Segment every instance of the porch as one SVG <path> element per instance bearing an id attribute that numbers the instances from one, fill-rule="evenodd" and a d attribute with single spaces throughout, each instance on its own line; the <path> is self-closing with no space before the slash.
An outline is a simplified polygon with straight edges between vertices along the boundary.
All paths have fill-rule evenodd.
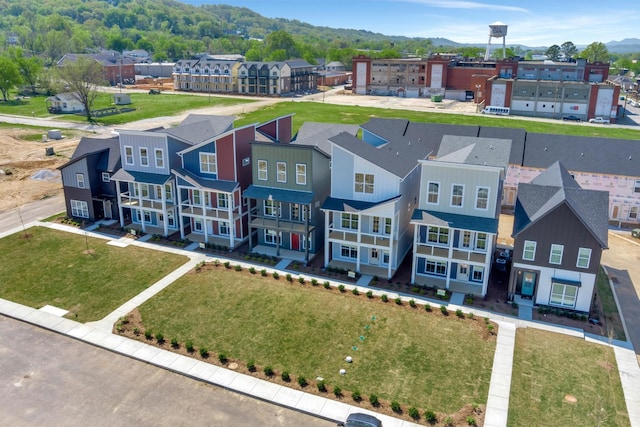
<path id="1" fill-rule="evenodd" d="M 208 235 L 208 245 L 215 245 L 219 247 L 225 247 L 231 250 L 235 249 L 242 245 L 247 240 L 234 239 L 234 245 L 232 248 L 230 245 L 230 241 L 229 237 L 218 236 Z M 186 235 L 185 234 L 185 239 L 195 242 L 200 243 L 205 243 L 205 238 L 204 234 L 198 233 L 191 233 Z"/>
<path id="2" fill-rule="evenodd" d="M 376 276 L 382 278 L 387 278 L 388 274 L 388 266 L 376 266 L 360 263 L 360 269 L 359 274 L 364 275 Z M 340 268 L 347 270 L 356 271 L 356 262 L 350 262 L 339 260 L 333 259 L 328 263 L 328 267 Z M 391 273 L 391 278 L 395 274 L 396 270 L 392 268 Z"/>
<path id="3" fill-rule="evenodd" d="M 269 256 L 292 260 L 295 261 L 305 262 L 305 251 L 297 251 L 286 249 L 280 248 L 278 253 L 276 246 L 261 245 L 257 245 L 252 248 L 252 252 L 258 254 L 269 255 Z M 313 259 L 316 254 L 309 252 L 309 260 Z"/>

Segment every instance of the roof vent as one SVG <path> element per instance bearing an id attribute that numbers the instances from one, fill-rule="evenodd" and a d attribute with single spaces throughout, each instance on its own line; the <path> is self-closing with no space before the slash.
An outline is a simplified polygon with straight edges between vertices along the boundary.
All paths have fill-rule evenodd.
<path id="1" fill-rule="evenodd" d="M 397 151 L 396 156 L 399 156 L 399 152 L 398 153 Z"/>
<path id="2" fill-rule="evenodd" d="M 544 151 L 547 151 L 547 147 L 546 148 L 545 146 Z"/>
<path id="3" fill-rule="evenodd" d="M 584 157 L 584 153 L 581 153 L 581 157 Z"/>

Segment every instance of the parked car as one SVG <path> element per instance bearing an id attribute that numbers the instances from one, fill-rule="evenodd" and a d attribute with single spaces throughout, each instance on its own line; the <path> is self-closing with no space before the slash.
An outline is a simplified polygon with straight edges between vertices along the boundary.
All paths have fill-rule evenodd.
<path id="1" fill-rule="evenodd" d="M 605 119 L 601 117 L 596 117 L 589 120 L 589 123 L 609 124 L 609 120 Z"/>
<path id="2" fill-rule="evenodd" d="M 351 413 L 347 418 L 346 422 L 338 424 L 346 427 L 382 427 L 382 422 L 377 418 L 373 416 L 367 414 L 361 413 Z"/>
<path id="3" fill-rule="evenodd" d="M 565 121 L 575 121 L 580 122 L 581 120 L 580 118 L 574 115 L 570 115 L 568 116 L 564 116 L 562 119 Z"/>

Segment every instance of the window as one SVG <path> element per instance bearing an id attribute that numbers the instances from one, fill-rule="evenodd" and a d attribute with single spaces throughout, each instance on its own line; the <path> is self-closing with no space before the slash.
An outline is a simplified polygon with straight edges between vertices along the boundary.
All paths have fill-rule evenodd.
<path id="1" fill-rule="evenodd" d="M 286 170 L 286 163 L 284 162 L 277 162 L 277 182 L 287 183 Z"/>
<path id="2" fill-rule="evenodd" d="M 592 250 L 589 248 L 579 248 L 577 262 L 576 266 L 580 268 L 589 268 L 591 253 Z"/>
<path id="3" fill-rule="evenodd" d="M 218 208 L 228 208 L 229 205 L 228 200 L 228 195 L 223 193 L 218 193 L 217 198 L 217 204 Z"/>
<path id="4" fill-rule="evenodd" d="M 471 280 L 474 281 L 478 282 L 482 282 L 484 273 L 484 267 L 474 266 L 473 269 L 472 276 Z"/>
<path id="5" fill-rule="evenodd" d="M 634 193 L 640 193 L 640 180 L 636 180 L 634 186 Z"/>
<path id="6" fill-rule="evenodd" d="M 162 186 L 153 186 L 155 190 L 156 199 L 159 200 L 163 199 L 162 198 Z"/>
<path id="7" fill-rule="evenodd" d="M 172 188 L 171 184 L 165 184 L 165 196 L 166 200 L 170 201 L 173 200 Z"/>
<path id="8" fill-rule="evenodd" d="M 173 227 L 175 227 L 175 220 L 173 211 L 168 211 L 167 214 L 167 218 L 168 226 Z"/>
<path id="9" fill-rule="evenodd" d="M 435 261 L 431 260 L 427 260 L 425 264 L 425 273 L 441 276 L 445 276 L 446 274 L 447 263 L 445 262 Z"/>
<path id="10" fill-rule="evenodd" d="M 198 205 L 202 203 L 200 190 L 194 190 L 196 189 L 192 190 L 192 198 L 193 204 L 194 204 Z"/>
<path id="11" fill-rule="evenodd" d="M 306 179 L 307 181 L 306 172 L 306 164 L 298 164 L 300 163 L 296 164 L 296 184 L 301 185 L 306 185 Z"/>
<path id="12" fill-rule="evenodd" d="M 638 217 L 638 207 L 631 207 L 629 211 L 628 218 L 631 219 L 637 219 Z"/>
<path id="13" fill-rule="evenodd" d="M 380 231 L 380 217 L 373 217 L 372 220 L 372 232 L 375 233 L 379 233 Z"/>
<path id="14" fill-rule="evenodd" d="M 258 160 L 258 180 L 266 180 L 268 179 L 267 166 L 267 161 L 265 160 Z"/>
<path id="15" fill-rule="evenodd" d="M 552 282 L 552 288 L 551 293 L 550 304 L 557 305 L 565 307 L 574 307 L 577 295 L 578 286 L 574 286 L 560 283 Z"/>
<path id="16" fill-rule="evenodd" d="M 365 193 L 372 194 L 374 191 L 374 175 L 370 174 L 356 173 L 355 176 L 355 187 L 354 191 L 358 193 Z"/>
<path id="17" fill-rule="evenodd" d="M 448 244 L 449 230 L 448 228 L 442 228 L 433 226 L 429 226 L 428 229 L 427 238 L 428 242 L 441 244 L 446 245 Z"/>
<path id="18" fill-rule="evenodd" d="M 264 200 L 264 215 L 267 216 L 275 217 L 277 213 L 279 214 L 278 202 L 271 200 Z"/>
<path id="19" fill-rule="evenodd" d="M 272 244 L 274 245 L 278 243 L 278 234 L 273 230 L 264 230 L 264 234 L 265 244 Z"/>
<path id="20" fill-rule="evenodd" d="M 485 233 L 477 233 L 476 240 L 476 249 L 485 250 L 486 250 L 487 244 L 487 234 Z"/>
<path id="21" fill-rule="evenodd" d="M 148 211 L 143 211 L 144 217 L 144 222 L 147 223 L 151 223 L 151 213 Z"/>
<path id="22" fill-rule="evenodd" d="M 199 156 L 200 160 L 200 171 L 203 173 L 209 173 L 213 174 L 217 173 L 217 169 L 216 154 L 214 153 L 209 153 L 201 152 Z"/>
<path id="23" fill-rule="evenodd" d="M 490 188 L 484 187 L 478 187 L 477 189 L 476 200 L 476 209 L 486 210 L 488 209 L 489 189 Z"/>
<path id="24" fill-rule="evenodd" d="M 357 259 L 357 248 L 354 246 L 345 245 L 341 245 L 341 255 L 344 259 L 345 258 Z"/>
<path id="25" fill-rule="evenodd" d="M 148 152 L 147 148 L 142 147 L 139 149 L 140 157 L 140 164 L 143 166 L 149 166 Z"/>
<path id="26" fill-rule="evenodd" d="M 81 173 L 77 173 L 76 175 L 77 187 L 80 188 L 85 188 L 85 182 L 84 175 Z"/>
<path id="27" fill-rule="evenodd" d="M 563 249 L 563 245 L 553 244 L 552 243 L 549 261 L 550 264 L 561 264 L 562 262 Z"/>
<path id="28" fill-rule="evenodd" d="M 202 232 L 203 230 L 203 225 L 202 220 L 196 219 L 194 219 L 194 231 L 198 232 Z"/>
<path id="29" fill-rule="evenodd" d="M 307 237 L 306 236 L 301 234 L 300 237 L 300 248 L 303 250 L 307 249 Z M 312 242 L 310 239 L 308 242 L 309 247 L 308 248 L 310 250 L 312 250 Z"/>
<path id="30" fill-rule="evenodd" d="M 535 257 L 536 247 L 537 243 L 533 241 L 525 241 L 524 243 L 523 256 L 522 255 L 523 260 L 531 261 L 535 261 Z"/>
<path id="31" fill-rule="evenodd" d="M 164 161 L 163 150 L 161 149 L 156 148 L 154 151 L 155 155 L 155 164 L 156 168 L 164 168 Z"/>
<path id="32" fill-rule="evenodd" d="M 124 147 L 125 151 L 125 164 L 129 165 L 133 165 L 134 164 L 133 153 L 133 148 L 130 146 L 126 146 Z"/>
<path id="33" fill-rule="evenodd" d="M 305 219 L 305 211 L 303 206 L 299 204 L 293 202 L 290 206 L 290 216 L 291 220 L 296 221 L 304 221 Z"/>
<path id="34" fill-rule="evenodd" d="M 440 184 L 436 182 L 428 182 L 427 187 L 427 203 L 430 204 L 438 204 L 439 202 L 439 188 Z"/>
<path id="35" fill-rule="evenodd" d="M 107 183 L 110 182 L 110 174 L 107 172 L 102 172 L 101 177 L 102 175 L 102 181 Z"/>
<path id="36" fill-rule="evenodd" d="M 140 184 L 141 196 L 144 198 L 149 198 L 149 188 L 148 184 Z"/>
<path id="37" fill-rule="evenodd" d="M 89 218 L 88 207 L 87 201 L 70 200 L 71 210 L 72 217 Z"/>
<path id="38" fill-rule="evenodd" d="M 220 222 L 219 225 L 219 234 L 222 235 L 229 235 L 229 227 L 228 222 Z"/>
<path id="39" fill-rule="evenodd" d="M 391 235 L 391 218 L 385 218 L 385 234 L 389 235 L 390 233 Z"/>
<path id="40" fill-rule="evenodd" d="M 451 206 L 455 206 L 460 207 L 462 206 L 463 200 L 464 186 L 462 185 L 454 184 L 452 187 L 451 202 Z"/>
<path id="41" fill-rule="evenodd" d="M 358 224 L 359 218 L 358 214 L 345 213 L 341 213 L 341 222 L 342 228 L 347 229 L 357 230 L 358 228 Z"/>

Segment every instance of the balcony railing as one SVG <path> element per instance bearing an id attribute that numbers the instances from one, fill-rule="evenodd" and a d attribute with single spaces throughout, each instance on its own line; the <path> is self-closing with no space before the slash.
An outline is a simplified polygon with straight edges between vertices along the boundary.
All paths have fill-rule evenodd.
<path id="1" fill-rule="evenodd" d="M 350 242 L 361 243 L 374 246 L 378 246 L 389 247 L 392 239 L 392 235 L 385 235 L 360 231 L 360 241 L 358 242 L 358 233 L 356 230 L 339 228 L 334 228 L 333 224 L 330 224 L 329 229 L 329 238 L 333 240 L 340 240 Z"/>
<path id="2" fill-rule="evenodd" d="M 184 215 L 191 216 L 198 216 L 202 217 L 203 215 L 209 218 L 218 219 L 229 220 L 229 208 L 218 208 L 207 206 L 204 207 L 204 214 L 202 205 L 195 205 L 188 202 L 183 202 L 180 207 L 180 213 Z M 235 207 L 232 212 L 234 219 L 239 217 L 239 208 Z"/>
<path id="3" fill-rule="evenodd" d="M 142 198 L 133 196 L 128 192 L 124 192 L 126 193 L 121 193 L 120 204 L 123 206 L 134 208 L 139 208 L 157 210 L 162 210 L 162 201 L 158 199 Z M 168 209 L 174 205 L 172 201 L 166 201 L 165 205 Z"/>

